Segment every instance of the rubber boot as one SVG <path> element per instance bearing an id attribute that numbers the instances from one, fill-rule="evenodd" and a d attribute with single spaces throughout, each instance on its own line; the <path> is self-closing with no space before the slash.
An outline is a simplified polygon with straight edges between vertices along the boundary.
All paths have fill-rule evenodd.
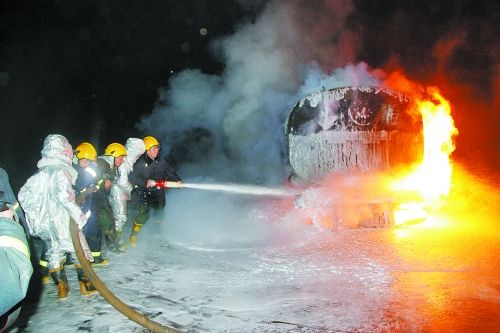
<path id="1" fill-rule="evenodd" d="M 76 268 L 78 280 L 79 282 L 80 294 L 85 296 L 90 295 L 91 295 L 97 292 L 96 288 L 95 287 L 91 282 L 86 275 L 84 271 L 80 266 Z"/>
<path id="2" fill-rule="evenodd" d="M 47 269 L 43 269 L 41 272 L 40 280 L 42 284 L 46 284 L 50 282 L 51 278 L 51 277 Z"/>
<path id="3" fill-rule="evenodd" d="M 92 253 L 94 260 L 91 264 L 93 266 L 98 266 L 96 267 L 102 266 L 106 266 L 109 264 L 109 260 L 105 258 L 101 258 L 103 257 L 99 254 L 94 255 L 94 253 Z"/>
<path id="4" fill-rule="evenodd" d="M 65 266 L 70 266 L 74 265 L 74 261 L 72 256 L 70 252 L 66 252 L 65 255 L 64 267 Z"/>
<path id="5" fill-rule="evenodd" d="M 113 251 L 114 253 L 114 244 L 116 240 L 116 234 L 114 230 L 111 230 L 104 233 L 104 237 L 107 248 L 109 251 Z"/>
<path id="6" fill-rule="evenodd" d="M 67 297 L 69 292 L 69 286 L 64 267 L 60 267 L 58 268 L 49 270 L 50 275 L 52 278 L 58 289 L 58 296 L 61 300 Z"/>
<path id="7" fill-rule="evenodd" d="M 117 245 L 117 250 L 116 252 L 122 253 L 126 252 L 127 248 L 127 244 L 121 239 L 122 238 L 118 239 L 116 243 Z"/>
<path id="8" fill-rule="evenodd" d="M 41 259 L 40 259 L 39 263 L 40 279 L 43 284 L 48 283 L 51 281 L 51 277 L 49 273 L 49 270 L 47 266 L 48 262 Z"/>
<path id="9" fill-rule="evenodd" d="M 117 239 L 112 243 L 109 245 L 108 246 L 108 250 L 112 252 L 118 253 L 122 253 L 126 252 L 127 248 L 127 246 L 120 237 L 119 239 Z"/>
<path id="10" fill-rule="evenodd" d="M 51 276 L 49 272 L 48 264 L 49 258 L 47 253 L 49 246 L 45 241 L 41 241 L 41 252 L 39 262 L 40 274 L 40 278 L 42 283 L 48 283 L 52 280 Z"/>
<path id="11" fill-rule="evenodd" d="M 142 224 L 140 224 L 134 223 L 134 228 L 133 226 L 132 232 L 129 239 L 129 242 L 131 246 L 136 246 L 137 242 L 137 235 L 141 229 L 142 228 Z"/>

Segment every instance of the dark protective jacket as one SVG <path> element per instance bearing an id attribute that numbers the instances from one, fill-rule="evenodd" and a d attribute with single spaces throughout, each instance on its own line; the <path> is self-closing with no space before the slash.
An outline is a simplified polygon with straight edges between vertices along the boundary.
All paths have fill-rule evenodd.
<path id="1" fill-rule="evenodd" d="M 18 203 L 9 181 L 9 177 L 7 173 L 4 169 L 0 167 L 0 191 L 4 192 L 5 201 L 10 203 L 15 211 L 23 228 L 28 235 L 29 233 L 29 229 L 26 222 L 25 218 L 24 213 Z"/>
<path id="2" fill-rule="evenodd" d="M 132 171 L 129 175 L 129 182 L 133 185 L 132 200 L 156 208 L 165 206 L 165 189 L 155 188 L 156 187 L 146 188 L 147 182 L 149 180 L 158 180 L 181 181 L 180 177 L 175 172 L 175 171 L 166 160 L 159 156 L 154 160 L 148 157 L 146 152 L 135 163 Z"/>
<path id="3" fill-rule="evenodd" d="M 97 188 L 93 190 L 93 187 L 97 186 L 102 178 L 102 176 L 97 164 L 95 162 L 91 162 L 89 166 L 85 168 L 80 167 L 78 164 L 73 167 L 78 171 L 78 176 L 74 187 L 77 198 L 84 196 L 85 198 L 81 204 L 82 211 L 87 215 L 87 219 L 88 217 L 96 214 L 98 206 L 97 193 Z"/>
<path id="4" fill-rule="evenodd" d="M 77 195 L 77 202 L 88 219 L 83 231 L 93 255 L 96 256 L 101 252 L 101 227 L 99 223 L 99 217 L 104 204 L 108 201 L 105 194 L 104 181 L 105 172 L 109 169 L 107 162 L 101 163 L 96 161 L 90 163 L 87 167 L 83 168 L 78 165 L 74 166 L 78 173 L 78 177 L 76 181 L 75 188 Z"/>
<path id="5" fill-rule="evenodd" d="M 110 189 L 106 189 L 104 185 L 104 181 L 113 181 L 116 175 L 116 168 L 111 168 L 108 162 L 101 158 L 97 158 L 96 162 L 98 166 L 99 171 L 101 174 L 101 178 L 103 182 L 102 186 L 98 190 L 97 194 L 99 206 L 98 209 L 100 213 L 103 210 L 110 214 L 112 217 L 112 209 L 110 204 L 108 198 L 110 194 Z"/>
<path id="6" fill-rule="evenodd" d="M 107 162 L 99 158 L 94 162 L 92 162 L 87 168 L 82 168 L 78 165 L 74 166 L 78 173 L 78 177 L 75 186 L 76 196 L 83 195 L 85 199 L 82 204 L 82 209 L 86 214 L 89 210 L 94 214 L 98 214 L 101 210 L 109 207 L 109 202 L 107 198 L 109 194 L 109 190 L 105 189 L 105 180 L 112 180 L 113 176 L 113 172 Z M 89 194 L 87 190 L 92 190 Z"/>

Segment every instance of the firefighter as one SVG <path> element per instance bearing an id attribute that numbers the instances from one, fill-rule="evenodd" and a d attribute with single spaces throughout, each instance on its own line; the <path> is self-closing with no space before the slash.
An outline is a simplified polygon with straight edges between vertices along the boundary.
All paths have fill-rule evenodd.
<path id="1" fill-rule="evenodd" d="M 63 263 L 66 259 L 66 252 L 75 253 L 70 234 L 70 217 L 76 222 L 79 230 L 79 236 L 86 258 L 90 261 L 94 261 L 85 239 L 82 230 L 87 222 L 87 218 L 75 201 L 75 193 L 73 187 L 77 178 L 77 171 L 72 167 L 73 153 L 73 148 L 64 136 L 56 134 L 50 134 L 45 138 L 41 153 L 42 157 L 37 164 L 38 171 L 28 179 L 19 192 L 18 199 L 24 211 L 31 236 L 39 237 L 47 244 L 48 264 L 49 273 L 58 289 L 58 298 L 67 298 L 69 291 L 69 287 Z M 81 295 L 86 295 L 95 292 L 95 288 L 90 282 L 79 265 L 74 255 Z"/>
<path id="2" fill-rule="evenodd" d="M 12 203 L 12 207 L 11 207 L 14 211 L 14 219 L 20 223 L 24 230 L 29 240 L 29 231 L 24 214 L 18 202 L 10 184 L 8 173 L 4 169 L 0 167 L 0 192 L 3 192 L 4 198 L 6 202 Z M 50 281 L 50 277 L 47 269 L 46 252 L 44 244 L 39 237 L 31 239 L 31 244 L 35 249 L 39 249 L 40 258 L 37 272 L 39 275 L 43 283 Z"/>
<path id="3" fill-rule="evenodd" d="M 24 213 L 21 208 L 18 202 L 10 184 L 9 177 L 7 173 L 4 169 L 0 167 L 0 191 L 3 191 L 6 201 L 11 203 L 13 207 L 11 207 L 14 211 L 14 219 L 19 222 L 25 231 L 26 234 L 30 234 L 25 220 Z"/>
<path id="4" fill-rule="evenodd" d="M 151 136 L 147 136 L 143 139 L 146 151 L 135 163 L 132 171 L 129 175 L 129 182 L 133 185 L 132 196 L 132 202 L 137 206 L 138 212 L 133 221 L 133 226 L 129 241 L 132 246 L 135 246 L 137 241 L 137 235 L 143 226 L 148 220 L 151 208 L 156 209 L 162 209 L 165 205 L 165 198 L 166 182 L 168 181 L 171 187 L 182 187 L 182 183 L 180 178 L 166 160 L 159 156 L 160 144 L 156 138 Z"/>
<path id="5" fill-rule="evenodd" d="M 136 138 L 129 138 L 124 146 L 118 143 L 113 143 L 108 146 L 105 151 L 105 156 L 110 164 L 115 170 L 115 176 L 111 186 L 109 201 L 112 209 L 115 226 L 118 250 L 122 252 L 126 249 L 121 239 L 121 233 L 123 228 L 127 221 L 127 202 L 131 197 L 132 186 L 129 181 L 128 176 L 132 169 L 134 162 L 144 153 L 145 149 L 143 140 Z"/>
<path id="6" fill-rule="evenodd" d="M 2 277 L 0 285 L 0 333 L 11 326 L 20 313 L 22 300 L 25 298 L 31 276 L 33 272 L 33 268 L 30 259 L 30 253 L 26 236 L 22 226 L 14 218 L 15 212 L 15 208 L 8 205 L 5 199 L 7 196 L 0 190 L 0 268 L 2 273 Z"/>
<path id="7" fill-rule="evenodd" d="M 109 167 L 109 176 L 111 183 L 110 189 L 108 196 L 109 209 L 111 210 L 111 214 L 101 215 L 101 225 L 104 229 L 105 239 L 107 236 L 108 242 L 108 248 L 113 251 L 118 252 L 123 252 L 125 249 L 121 237 L 121 230 L 126 221 L 126 206 L 125 202 L 127 198 L 122 195 L 122 193 L 128 190 L 120 187 L 124 184 L 120 180 L 119 168 L 127 154 L 126 148 L 121 143 L 111 143 L 106 148 L 104 154 L 101 158 L 102 160 L 107 162 Z"/>
<path id="8" fill-rule="evenodd" d="M 87 223 L 83 229 L 83 232 L 87 241 L 93 257 L 93 265 L 100 266 L 108 264 L 108 259 L 104 259 L 101 252 L 102 234 L 98 219 L 102 205 L 99 201 L 100 197 L 99 195 L 104 189 L 103 171 L 96 162 L 97 156 L 97 152 L 93 145 L 87 142 L 83 142 L 75 148 L 75 156 L 78 161 L 74 168 L 78 171 L 78 175 L 75 186 L 76 199 L 87 219 Z"/>

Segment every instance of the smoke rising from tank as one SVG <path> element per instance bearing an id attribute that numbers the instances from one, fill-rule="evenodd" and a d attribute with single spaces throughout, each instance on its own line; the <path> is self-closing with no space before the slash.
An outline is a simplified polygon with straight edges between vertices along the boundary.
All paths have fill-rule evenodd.
<path id="1" fill-rule="evenodd" d="M 224 72 L 219 75 L 206 74 L 194 68 L 180 72 L 170 80 L 169 87 L 160 89 L 158 101 L 152 115 L 144 118 L 140 124 L 140 128 L 159 137 L 167 153 L 180 160 L 179 171 L 187 176 L 211 176 L 223 181 L 268 184 L 280 184 L 289 172 L 284 150 L 284 124 L 291 108 L 304 94 L 326 87 L 359 84 L 377 84 L 377 79 L 372 76 L 367 65 L 363 63 L 340 68 L 328 73 L 315 60 L 323 47 L 314 46 L 319 32 L 328 29 L 330 34 L 335 34 L 337 41 L 328 45 L 331 65 L 347 64 L 346 52 L 333 52 L 352 42 L 352 36 L 344 33 L 343 19 L 351 12 L 352 6 L 336 6 L 333 10 L 338 21 L 328 24 L 331 20 L 321 19 L 316 28 L 310 26 L 310 19 L 304 20 L 292 5 L 278 1 L 270 3 L 255 21 L 244 24 L 232 35 L 215 40 L 212 45 L 214 52 L 225 64 Z M 325 9 L 329 1 L 314 10 Z M 303 34 L 306 26 L 311 34 Z M 317 41 L 320 45 L 326 41 Z M 182 154 L 175 156 L 181 150 Z"/>
<path id="2" fill-rule="evenodd" d="M 434 22 L 423 22 L 424 27 L 413 22 L 401 23 L 410 15 L 399 8 L 381 8 L 381 18 L 363 21 L 369 3 L 342 1 L 271 1 L 254 21 L 242 23 L 232 35 L 218 38 L 211 43 L 214 54 L 225 65 L 221 74 L 208 74 L 196 69 L 184 70 L 171 78 L 167 87 L 160 88 L 158 101 L 151 115 L 143 118 L 139 126 L 143 132 L 158 136 L 162 143 L 163 154 L 171 156 L 179 173 L 184 179 L 194 183 L 213 183 L 222 182 L 267 185 L 281 184 L 290 172 L 285 155 L 285 121 L 293 105 L 307 94 L 318 90 L 351 85 L 381 85 L 385 74 L 381 69 L 372 69 L 363 59 L 373 60 L 372 65 L 379 66 L 389 72 L 395 70 L 410 73 L 424 84 L 449 84 L 445 75 L 436 75 L 440 70 L 448 72 L 451 58 L 456 63 L 457 48 L 470 36 L 452 39 L 447 35 L 432 37 L 430 43 L 409 42 L 416 26 L 424 30 L 434 27 Z M 232 205 L 229 199 L 228 205 L 220 204 L 217 210 L 218 216 L 231 215 Z M 474 113 L 469 110 L 461 110 L 464 114 L 458 119 L 465 119 Z M 173 194 L 179 200 L 187 192 L 180 191 Z M 379 33 L 373 27 L 377 24 L 383 25 Z M 372 37 L 379 42 L 376 46 L 369 43 Z M 204 195 L 203 200 L 214 200 L 212 196 Z M 456 101 L 464 100 L 458 92 Z M 197 235 L 198 229 L 190 234 Z"/>
<path id="3" fill-rule="evenodd" d="M 313 7 L 309 8 L 309 2 L 289 2 L 275 1 L 268 4 L 255 21 L 242 24 L 234 34 L 214 40 L 212 46 L 214 53 L 225 65 L 222 73 L 218 75 L 204 73 L 197 69 L 184 70 L 171 78 L 168 86 L 159 90 L 159 97 L 152 114 L 142 119 L 140 130 L 158 136 L 162 144 L 162 153 L 177 161 L 176 169 L 185 182 L 210 184 L 225 183 L 250 184 L 265 186 L 280 186 L 290 173 L 285 150 L 285 124 L 290 111 L 295 103 L 309 93 L 325 88 L 354 85 L 379 85 L 378 75 L 365 63 L 349 64 L 354 55 L 355 37 L 345 26 L 347 17 L 353 8 L 349 1 L 315 1 Z M 241 195 L 184 189 L 168 193 L 164 219 L 171 222 L 163 226 L 169 241 L 196 244 L 200 247 L 212 245 L 223 246 L 247 246 L 251 244 L 296 242 L 297 235 L 305 239 L 304 229 L 296 232 L 295 228 L 307 228 L 303 221 L 297 222 L 293 214 L 285 214 L 287 209 L 293 208 L 294 199 L 272 201 L 268 198 L 258 198 Z M 327 11 L 332 15 L 319 15 Z"/>

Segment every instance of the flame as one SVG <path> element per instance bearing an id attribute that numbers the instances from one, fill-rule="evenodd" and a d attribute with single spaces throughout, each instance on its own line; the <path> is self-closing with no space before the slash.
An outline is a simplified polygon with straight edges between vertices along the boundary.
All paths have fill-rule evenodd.
<path id="1" fill-rule="evenodd" d="M 451 104 L 442 96 L 437 88 L 432 87 L 427 89 L 428 98 L 422 98 L 416 99 L 416 106 L 422 117 L 423 125 L 424 149 L 423 158 L 421 164 L 417 167 L 407 176 L 397 181 L 392 184 L 392 189 L 398 191 L 417 191 L 423 199 L 423 202 L 403 203 L 394 213 L 395 224 L 399 225 L 411 220 L 421 220 L 426 206 L 432 205 L 433 202 L 448 195 L 450 188 L 452 172 L 452 164 L 450 160 L 450 154 L 454 151 L 455 147 L 453 139 L 458 133 L 451 115 Z"/>

